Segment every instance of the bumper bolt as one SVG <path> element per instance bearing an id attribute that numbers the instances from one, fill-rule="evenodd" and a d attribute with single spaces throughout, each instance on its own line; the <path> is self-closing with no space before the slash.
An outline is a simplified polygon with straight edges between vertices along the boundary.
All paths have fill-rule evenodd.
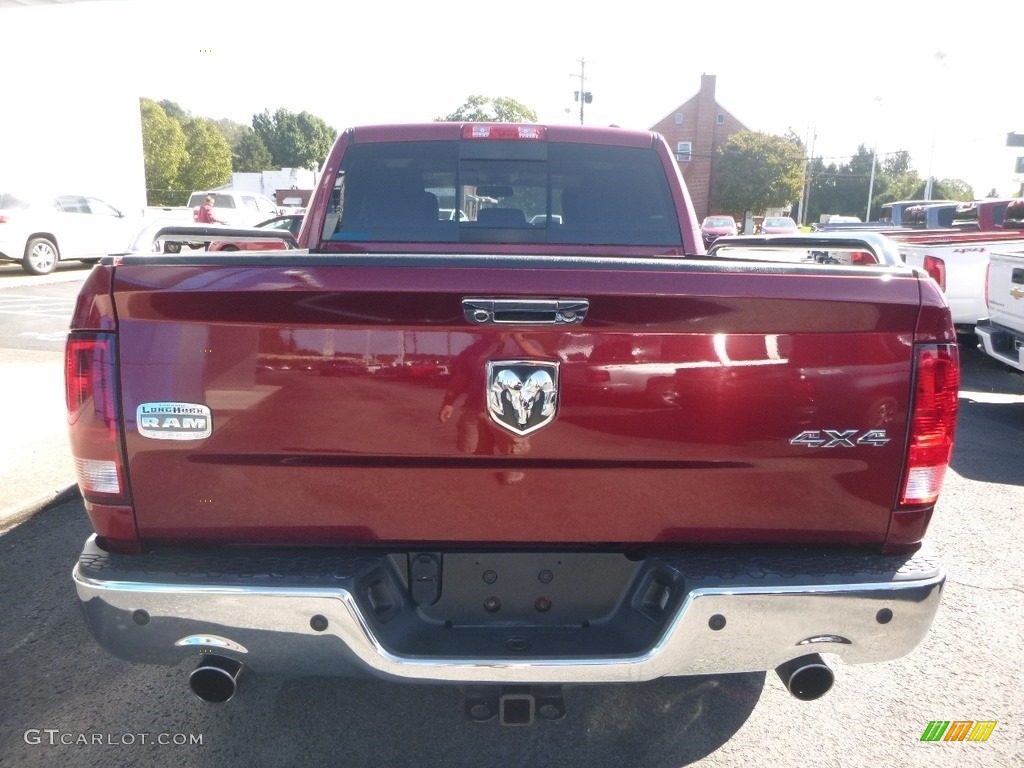
<path id="1" fill-rule="evenodd" d="M 501 607 L 501 602 L 499 598 L 495 596 L 485 598 L 484 603 L 484 607 L 487 612 L 497 612 Z"/>
<path id="2" fill-rule="evenodd" d="M 546 597 L 538 597 L 535 601 L 535 607 L 538 612 L 545 612 L 550 609 L 552 604 L 550 599 Z"/>

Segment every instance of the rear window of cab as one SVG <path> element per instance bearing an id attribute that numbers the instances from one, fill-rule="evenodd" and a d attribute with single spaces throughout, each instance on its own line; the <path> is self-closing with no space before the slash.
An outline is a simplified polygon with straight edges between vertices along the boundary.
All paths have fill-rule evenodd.
<path id="1" fill-rule="evenodd" d="M 632 245 L 678 247 L 683 243 L 674 203 L 659 156 L 653 150 L 630 147 L 562 143 L 501 141 L 414 141 L 358 144 L 347 147 L 325 223 L 324 239 L 336 242 L 539 243 L 591 245 Z M 451 216 L 450 210 L 460 210 L 460 217 Z"/>

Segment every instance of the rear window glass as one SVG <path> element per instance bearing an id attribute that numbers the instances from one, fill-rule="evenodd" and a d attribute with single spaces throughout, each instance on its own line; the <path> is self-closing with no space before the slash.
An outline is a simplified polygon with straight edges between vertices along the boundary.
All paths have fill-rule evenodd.
<path id="1" fill-rule="evenodd" d="M 1024 228 L 1024 200 L 1011 203 L 1007 208 L 1004 215 L 1003 226 L 1009 228 Z"/>
<path id="2" fill-rule="evenodd" d="M 979 213 L 976 204 L 968 203 L 957 207 L 953 216 L 952 222 L 952 226 L 957 227 L 969 228 L 978 224 Z"/>
<path id="3" fill-rule="evenodd" d="M 679 226 L 665 174 L 654 150 L 561 143 L 443 141 L 378 143 L 352 146 L 347 150 L 325 226 L 324 239 L 355 243 L 367 241 L 402 242 L 541 243 L 592 245 L 681 246 Z"/>
<path id="4" fill-rule="evenodd" d="M 203 205 L 206 199 L 211 196 L 214 198 L 214 208 L 235 208 L 235 201 L 233 195 L 214 193 L 212 195 L 202 194 L 193 194 L 190 199 L 188 205 L 190 207 L 197 207 Z"/>
<path id="5" fill-rule="evenodd" d="M 29 207 L 29 203 L 26 199 L 18 197 L 9 193 L 0 193 L 0 209 L 8 210 L 17 209 L 25 209 Z"/>

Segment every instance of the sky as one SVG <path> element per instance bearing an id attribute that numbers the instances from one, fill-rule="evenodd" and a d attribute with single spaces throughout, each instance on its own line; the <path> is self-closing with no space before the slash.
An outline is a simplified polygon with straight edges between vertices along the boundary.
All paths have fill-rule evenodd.
<path id="1" fill-rule="evenodd" d="M 1013 158 L 1024 150 L 1005 147 L 1007 132 L 1024 132 L 1024 102 L 1018 91 L 1024 1 L 975 0 L 968 11 L 944 4 L 868 0 L 852 3 L 792 1 L 779 4 L 738 0 L 720 5 L 654 0 L 632 6 L 581 1 L 444 3 L 402 0 L 374 4 L 318 0 L 247 0 L 87 0 L 54 6 L 12 8 L 0 2 L 0 45 L 7 59 L 31 62 L 7 74 L 66 76 L 80 80 L 83 88 L 117 89 L 158 100 L 171 99 L 195 115 L 250 123 L 254 113 L 280 107 L 317 114 L 338 130 L 359 124 L 428 121 L 456 110 L 472 94 L 512 97 L 537 112 L 540 123 L 579 122 L 579 106 L 572 100 L 583 72 L 594 101 L 585 107 L 585 123 L 649 129 L 696 93 L 703 73 L 717 76 L 717 102 L 751 129 L 777 135 L 792 130 L 827 161 L 847 162 L 861 144 L 884 155 L 906 149 L 918 173 L 966 180 L 980 197 L 994 188 L 1002 195 L 1017 189 L 1023 179 L 1013 176 Z"/>

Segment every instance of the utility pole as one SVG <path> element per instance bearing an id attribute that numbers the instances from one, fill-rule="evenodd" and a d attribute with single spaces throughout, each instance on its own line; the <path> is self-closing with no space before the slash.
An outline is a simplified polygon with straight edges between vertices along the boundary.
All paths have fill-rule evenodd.
<path id="1" fill-rule="evenodd" d="M 585 90 L 585 59 L 579 59 L 580 67 L 580 74 L 570 74 L 570 77 L 578 77 L 580 81 L 580 89 L 575 92 L 575 100 L 579 102 L 580 106 L 580 124 L 584 125 L 584 108 L 585 104 L 592 103 L 592 93 Z"/>
<path id="2" fill-rule="evenodd" d="M 798 205 L 799 209 L 798 222 L 800 226 L 806 225 L 807 213 L 809 206 L 810 198 L 811 178 L 810 171 L 814 156 L 814 148 L 816 141 L 816 125 L 808 127 L 809 141 L 810 146 L 808 155 L 805 162 L 804 177 L 804 182 L 802 186 L 801 198 Z"/>
<path id="3" fill-rule="evenodd" d="M 877 105 L 879 105 L 879 119 L 876 125 L 874 145 L 872 151 L 872 164 L 869 185 L 866 215 L 864 221 L 868 223 L 871 219 L 871 209 L 876 170 L 879 126 L 881 122 L 880 117 L 880 106 L 882 101 L 882 97 L 876 95 L 875 100 Z"/>
<path id="4" fill-rule="evenodd" d="M 924 199 L 929 202 L 932 198 L 933 184 L 933 172 L 935 148 L 939 122 L 936 118 L 933 123 L 931 147 L 929 159 L 928 171 L 928 175 L 925 188 Z M 934 56 L 941 66 L 944 63 L 946 55 L 943 51 L 937 51 Z M 941 86 L 941 77 L 944 73 L 944 69 L 940 68 L 935 79 Z"/>

